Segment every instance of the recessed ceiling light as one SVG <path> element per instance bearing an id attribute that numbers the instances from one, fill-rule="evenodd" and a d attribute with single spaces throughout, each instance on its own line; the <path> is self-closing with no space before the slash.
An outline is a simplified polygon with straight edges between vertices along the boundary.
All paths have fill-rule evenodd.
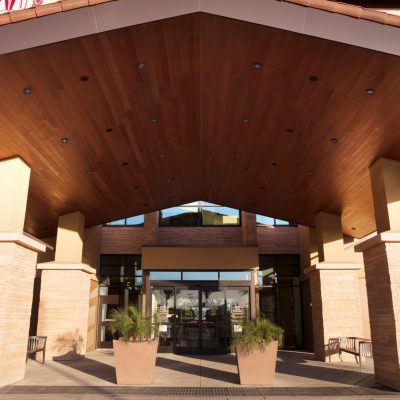
<path id="1" fill-rule="evenodd" d="M 241 155 L 237 153 L 236 155 L 235 153 L 235 158 L 238 159 L 242 156 Z"/>
<path id="2" fill-rule="evenodd" d="M 24 94 L 27 95 L 31 95 L 33 93 L 33 89 L 29 88 L 24 88 L 23 91 Z"/>
<path id="3" fill-rule="evenodd" d="M 140 70 L 144 70 L 146 68 L 146 64 L 142 63 L 138 63 L 140 64 L 137 64 L 137 69 Z"/>
<path id="4" fill-rule="evenodd" d="M 271 165 L 275 167 L 276 165 L 277 167 L 277 163 L 275 162 L 274 161 Z"/>
<path id="5" fill-rule="evenodd" d="M 108 133 L 112 132 L 113 130 L 113 128 L 107 128 L 106 131 Z"/>
<path id="6" fill-rule="evenodd" d="M 292 128 L 288 128 L 285 130 L 289 133 L 293 133 L 293 129 Z"/>
<path id="7" fill-rule="evenodd" d="M 122 165 L 124 166 L 128 166 L 128 162 L 123 162 Z"/>
<path id="8" fill-rule="evenodd" d="M 337 144 L 338 143 L 338 139 L 336 138 L 331 138 L 330 142 L 333 144 Z"/>
<path id="9" fill-rule="evenodd" d="M 310 81 L 313 82 L 317 82 L 319 79 L 319 77 L 315 75 L 311 75 L 309 78 Z"/>
<path id="10" fill-rule="evenodd" d="M 160 154 L 160 158 L 164 158 L 167 156 L 164 154 Z"/>
<path id="11" fill-rule="evenodd" d="M 253 63 L 253 68 L 257 70 L 261 70 L 262 68 L 262 64 L 260 63 Z"/>
<path id="12" fill-rule="evenodd" d="M 151 117 L 150 121 L 152 122 L 150 123 L 157 124 L 159 120 L 158 119 L 158 118 L 154 116 L 155 117 Z"/>
<path id="13" fill-rule="evenodd" d="M 83 82 L 87 82 L 89 79 L 90 78 L 86 75 L 82 75 L 80 78 L 81 81 Z"/>
<path id="14" fill-rule="evenodd" d="M 166 181 L 166 183 L 170 183 L 171 181 L 171 179 L 167 178 Z"/>
<path id="15" fill-rule="evenodd" d="M 314 175 L 314 171 L 313 170 L 309 170 L 308 173 L 309 176 L 313 176 Z"/>
<path id="16" fill-rule="evenodd" d="M 86 171 L 87 175 L 91 175 L 95 172 L 92 170 L 88 170 Z"/>
<path id="17" fill-rule="evenodd" d="M 63 144 L 67 144 L 69 141 L 70 140 L 66 137 L 62 137 L 64 138 L 61 138 L 61 143 Z"/>
<path id="18" fill-rule="evenodd" d="M 242 122 L 244 123 L 248 123 L 249 122 L 249 118 L 244 117 L 243 119 L 242 117 Z"/>
<path id="19" fill-rule="evenodd" d="M 366 90 L 366 94 L 369 96 L 371 96 L 375 94 L 375 90 L 373 88 L 369 88 Z"/>

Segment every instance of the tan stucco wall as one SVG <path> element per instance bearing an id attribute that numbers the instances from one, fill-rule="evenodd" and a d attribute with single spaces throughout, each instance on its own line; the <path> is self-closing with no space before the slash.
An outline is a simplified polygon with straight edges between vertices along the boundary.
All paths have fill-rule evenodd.
<path id="1" fill-rule="evenodd" d="M 258 247 L 240 247 L 218 248 L 170 247 L 142 247 L 142 268 L 145 269 L 246 269 L 258 267 L 259 262 L 258 257 Z"/>

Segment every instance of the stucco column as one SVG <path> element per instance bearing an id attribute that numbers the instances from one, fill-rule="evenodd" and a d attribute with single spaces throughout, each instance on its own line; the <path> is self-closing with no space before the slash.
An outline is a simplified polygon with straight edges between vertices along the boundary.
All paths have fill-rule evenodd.
<path id="1" fill-rule="evenodd" d="M 19 157 L 0 162 L 0 180 L 1 184 L 0 197 L 0 386 L 13 383 L 24 378 L 26 362 L 26 353 L 33 293 L 33 286 L 36 269 L 37 252 L 44 252 L 46 248 L 43 243 L 27 236 L 23 233 L 30 174 L 30 168 Z"/>
<path id="2" fill-rule="evenodd" d="M 363 323 L 359 279 L 360 271 L 363 267 L 362 263 L 358 263 L 354 253 L 345 251 L 342 233 L 340 216 L 320 212 L 316 217 L 316 238 L 318 249 L 318 262 L 305 269 L 304 273 L 309 274 L 312 304 L 313 336 L 315 358 L 324 361 L 335 352 L 328 346 L 330 338 L 341 336 L 363 336 Z"/>
<path id="3" fill-rule="evenodd" d="M 393 160 L 382 158 L 376 161 L 370 168 L 370 174 L 378 235 L 356 246 L 356 251 L 362 251 L 364 256 L 368 301 L 373 349 L 376 381 L 387 386 L 400 390 L 400 162 Z"/>
<path id="4" fill-rule="evenodd" d="M 88 344 L 88 322 L 90 315 L 90 306 L 91 280 L 93 281 L 97 270 L 82 262 L 84 227 L 84 217 L 79 211 L 59 217 L 55 257 L 55 262 L 37 264 L 37 268 L 42 270 L 41 281 L 41 288 L 38 321 L 38 335 L 48 336 L 47 342 L 46 359 L 69 360 L 78 359 L 85 356 Z"/>

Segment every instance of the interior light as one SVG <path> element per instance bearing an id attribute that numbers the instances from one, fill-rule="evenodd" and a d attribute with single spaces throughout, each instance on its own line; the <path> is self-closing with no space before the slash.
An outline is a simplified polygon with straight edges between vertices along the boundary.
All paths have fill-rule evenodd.
<path id="1" fill-rule="evenodd" d="M 33 92 L 34 91 L 30 88 L 24 88 L 23 91 L 24 94 L 27 95 L 31 95 Z"/>
<path id="2" fill-rule="evenodd" d="M 63 144 L 67 144 L 69 141 L 70 140 L 66 137 L 64 137 L 61 139 L 61 143 Z"/>

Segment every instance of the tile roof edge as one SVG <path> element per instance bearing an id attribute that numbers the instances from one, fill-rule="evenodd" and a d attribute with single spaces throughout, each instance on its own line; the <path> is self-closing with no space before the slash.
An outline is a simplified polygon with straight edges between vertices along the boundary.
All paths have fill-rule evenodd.
<path id="1" fill-rule="evenodd" d="M 276 0 L 279 1 L 295 4 L 301 6 L 307 7 L 324 11 L 334 13 L 372 22 L 396 27 L 400 27 L 400 15 L 390 14 L 386 12 L 355 5 L 348 4 L 343 2 L 339 2 L 332 0 Z"/>
<path id="2" fill-rule="evenodd" d="M 274 0 L 284 2 L 328 12 L 334 13 L 351 17 L 372 22 L 395 27 L 400 27 L 400 15 L 390 14 L 386 12 L 362 7 L 332 0 Z M 99 4 L 111 2 L 117 0 L 62 0 L 58 2 L 34 7 L 26 9 L 13 11 L 0 14 L 0 26 L 19 22 L 44 16 L 68 11 L 79 8 L 94 6 Z"/>

